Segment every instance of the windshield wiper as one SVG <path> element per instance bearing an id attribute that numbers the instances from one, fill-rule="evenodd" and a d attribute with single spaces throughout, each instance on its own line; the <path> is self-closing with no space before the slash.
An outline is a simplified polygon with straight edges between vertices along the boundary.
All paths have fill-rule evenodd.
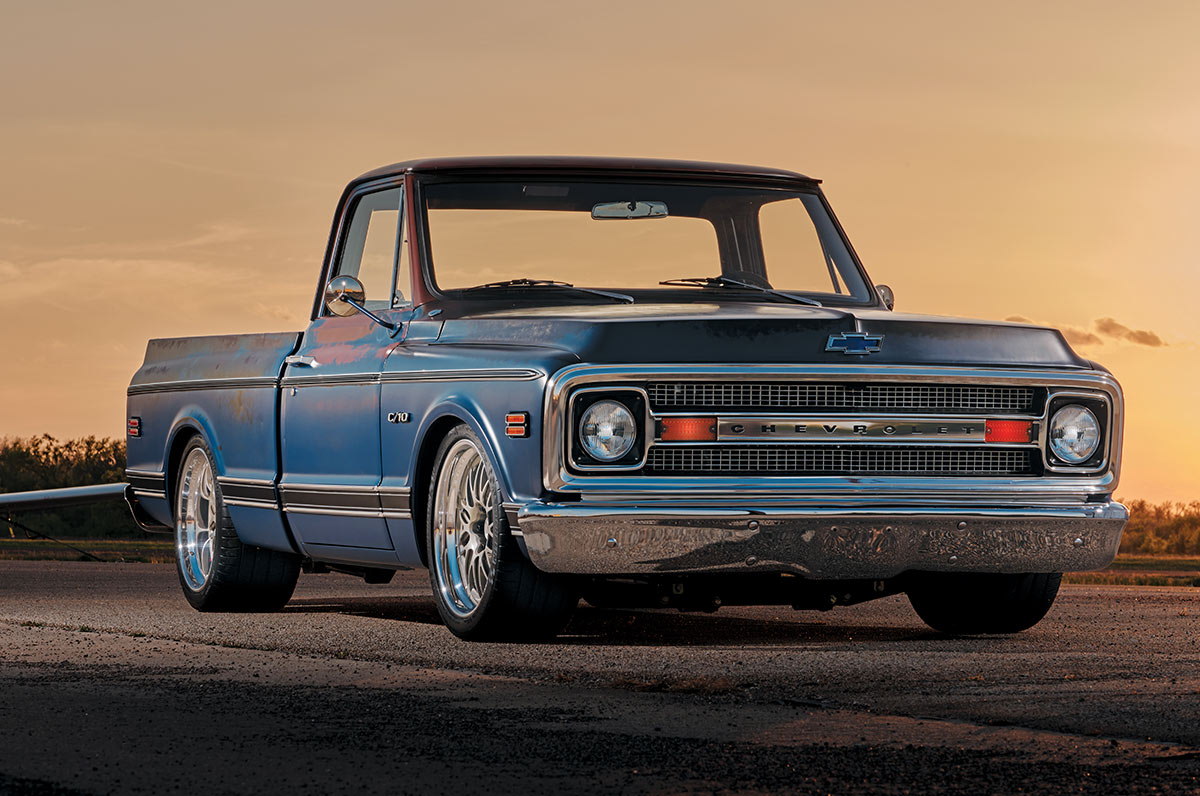
<path id="1" fill-rule="evenodd" d="M 522 278 L 506 280 L 482 284 L 460 289 L 464 292 L 497 289 L 528 287 L 543 288 L 556 288 L 597 295 L 630 304 L 634 303 L 634 298 L 626 294 L 576 286 L 570 283 L 553 280 Z"/>
<path id="2" fill-rule="evenodd" d="M 681 278 L 662 281 L 659 285 L 678 286 L 695 286 L 707 288 L 713 288 L 736 287 L 749 289 L 773 295 L 799 303 L 818 307 L 823 306 L 819 301 L 772 288 L 764 287 L 722 275 L 712 277 Z"/>

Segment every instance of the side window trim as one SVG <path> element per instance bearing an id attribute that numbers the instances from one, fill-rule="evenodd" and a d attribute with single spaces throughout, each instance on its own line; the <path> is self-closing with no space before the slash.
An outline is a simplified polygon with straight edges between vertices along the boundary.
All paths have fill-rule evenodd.
<path id="1" fill-rule="evenodd" d="M 407 208 L 405 200 L 405 186 L 402 180 L 396 187 L 399 191 L 399 204 L 393 258 L 393 265 L 391 291 L 391 309 L 401 308 L 412 304 L 412 298 L 409 294 L 404 296 L 404 301 L 397 302 L 397 290 L 400 283 L 400 268 L 409 268 L 409 264 L 402 262 L 402 256 L 406 253 L 404 235 L 406 227 L 406 218 Z"/>
<path id="2" fill-rule="evenodd" d="M 391 289 L 388 310 L 411 305 L 411 297 L 405 297 L 405 302 L 397 304 L 395 294 L 398 283 L 401 251 L 405 210 L 405 178 L 359 186 L 346 198 L 337 228 L 337 234 L 330 260 L 324 271 L 326 275 L 325 280 L 319 287 L 318 301 L 319 309 L 317 317 L 328 317 L 330 313 L 320 298 L 324 291 L 325 283 L 343 273 L 342 267 L 353 243 L 352 237 L 363 201 L 374 194 L 397 191 L 397 231 L 392 258 Z M 361 262 L 365 249 L 368 221 L 362 232 L 362 241 L 355 247 Z"/>

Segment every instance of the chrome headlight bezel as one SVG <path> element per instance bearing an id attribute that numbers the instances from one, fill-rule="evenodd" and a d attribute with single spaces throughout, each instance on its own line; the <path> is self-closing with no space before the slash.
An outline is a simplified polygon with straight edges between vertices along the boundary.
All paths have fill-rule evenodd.
<path id="1" fill-rule="evenodd" d="M 1108 466 L 1108 452 L 1111 418 L 1110 404 L 1107 399 L 1093 394 L 1053 392 L 1049 397 L 1045 415 L 1044 452 L 1047 470 L 1059 473 L 1089 473 L 1101 471 Z M 1060 412 L 1072 406 L 1077 406 L 1087 411 L 1095 421 L 1097 429 L 1096 445 L 1086 458 L 1072 458 L 1054 446 L 1055 420 Z"/>
<path id="2" fill-rule="evenodd" d="M 569 414 L 570 422 L 567 431 L 567 460 L 571 468 L 578 471 L 630 471 L 639 469 L 643 466 L 650 435 L 647 431 L 648 401 L 644 389 L 632 387 L 602 387 L 577 389 L 571 396 Z M 634 433 L 632 445 L 620 457 L 605 459 L 589 450 L 582 433 L 584 417 L 592 407 L 607 402 L 617 403 L 630 413 Z"/>

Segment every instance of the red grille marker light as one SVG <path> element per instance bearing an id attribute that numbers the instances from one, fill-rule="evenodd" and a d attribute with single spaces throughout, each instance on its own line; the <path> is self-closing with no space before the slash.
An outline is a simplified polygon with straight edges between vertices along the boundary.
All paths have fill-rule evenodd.
<path id="1" fill-rule="evenodd" d="M 141 437 L 141 421 L 140 417 L 129 417 L 127 423 L 127 431 L 129 436 L 136 437 Z"/>
<path id="2" fill-rule="evenodd" d="M 986 420 L 985 425 L 985 443 L 1028 443 L 1032 441 L 1032 431 L 1033 425 L 1031 421 L 1002 420 Z"/>
<path id="3" fill-rule="evenodd" d="M 715 441 L 717 437 L 717 422 L 715 417 L 697 417 L 691 418 L 671 417 L 662 419 L 661 441 Z"/>

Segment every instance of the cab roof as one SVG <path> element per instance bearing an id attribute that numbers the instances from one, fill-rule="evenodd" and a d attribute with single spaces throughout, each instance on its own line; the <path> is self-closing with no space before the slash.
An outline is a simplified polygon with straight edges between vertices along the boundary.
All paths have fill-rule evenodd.
<path id="1" fill-rule="evenodd" d="M 404 161 L 381 167 L 365 173 L 356 179 L 355 183 L 413 172 L 422 173 L 448 173 L 459 172 L 484 173 L 527 172 L 602 173 L 606 172 L 619 174 L 642 173 L 672 176 L 713 176 L 815 183 L 820 181 L 802 174 L 786 170 L 743 165 L 697 161 L 634 158 L 569 156 L 484 156 L 478 157 L 427 158 Z"/>

